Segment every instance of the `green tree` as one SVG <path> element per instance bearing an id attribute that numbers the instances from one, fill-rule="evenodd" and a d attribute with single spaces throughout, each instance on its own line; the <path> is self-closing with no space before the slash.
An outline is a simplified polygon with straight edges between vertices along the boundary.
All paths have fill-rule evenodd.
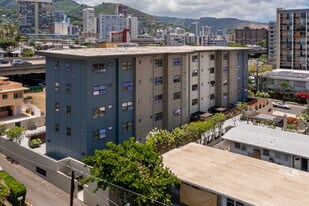
<path id="1" fill-rule="evenodd" d="M 280 95 L 281 93 L 282 95 L 282 99 L 285 99 L 285 96 L 288 96 L 288 98 L 286 99 L 290 100 L 290 92 L 292 88 L 292 86 L 286 81 L 281 81 L 278 85 Z"/>
<path id="2" fill-rule="evenodd" d="M 10 128 L 5 131 L 5 133 L 10 140 L 18 143 L 19 144 L 20 144 L 22 137 L 24 134 L 24 129 L 21 127 L 15 126 L 11 128 Z"/>
<path id="3" fill-rule="evenodd" d="M 169 191 L 174 185 L 179 183 L 179 182 L 176 176 L 172 174 L 170 170 L 164 167 L 161 155 L 155 151 L 153 145 L 135 142 L 133 137 L 130 140 L 126 141 L 122 144 L 117 145 L 111 142 L 107 143 L 108 149 L 95 151 L 95 155 L 85 158 L 84 162 L 92 167 L 90 170 L 91 177 L 85 178 L 83 182 L 97 182 L 98 188 L 106 189 L 110 189 L 118 194 L 122 202 L 121 204 L 130 203 L 130 205 L 156 205 L 156 200 L 167 204 L 171 204 Z M 142 194 L 144 197 L 132 193 L 109 184 L 106 182 L 108 182 L 136 193 Z M 151 200 L 146 198 L 145 197 L 151 198 Z"/>
<path id="4" fill-rule="evenodd" d="M 6 128 L 7 130 L 7 125 L 2 123 L 0 123 L 0 135 L 6 134 L 5 133 Z"/>
<path id="5" fill-rule="evenodd" d="M 228 46 L 231 47 L 248 47 L 240 43 L 229 43 Z"/>
<path id="6" fill-rule="evenodd" d="M 10 193 L 10 189 L 6 184 L 4 181 L 5 180 L 0 180 L 0 205 L 4 205 L 3 204 L 8 197 L 9 197 Z"/>

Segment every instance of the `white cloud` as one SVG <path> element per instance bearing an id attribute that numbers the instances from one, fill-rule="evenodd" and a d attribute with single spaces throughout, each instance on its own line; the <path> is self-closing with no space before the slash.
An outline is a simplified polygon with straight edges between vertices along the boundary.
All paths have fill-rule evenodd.
<path id="1" fill-rule="evenodd" d="M 186 18 L 199 18 L 204 16 L 221 18 L 226 17 L 232 17 L 240 19 L 256 21 L 262 21 L 275 20 L 276 9 L 277 7 L 294 8 L 304 8 L 309 7 L 309 3 L 308 0 L 214 0 L 144 0 L 127 0 L 123 1 L 117 0 L 108 0 L 112 3 L 121 3 L 150 14 L 164 16 L 172 16 Z M 91 5 L 101 4 L 103 0 L 74 0 L 80 3 Z"/>

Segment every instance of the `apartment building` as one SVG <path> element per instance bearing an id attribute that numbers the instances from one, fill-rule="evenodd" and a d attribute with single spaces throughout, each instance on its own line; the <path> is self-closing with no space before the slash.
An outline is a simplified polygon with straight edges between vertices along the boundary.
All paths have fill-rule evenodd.
<path id="1" fill-rule="evenodd" d="M 210 107 L 215 106 L 229 107 L 247 98 L 247 49 L 243 48 L 209 47 L 167 47 L 119 48 L 49 51 L 37 51 L 38 55 L 46 56 L 46 82 L 47 86 L 46 111 L 47 119 L 46 123 L 47 131 L 47 154 L 59 158 L 69 156 L 77 159 L 81 159 L 93 153 L 95 149 L 105 148 L 105 144 L 110 141 L 120 143 L 133 136 L 143 142 L 150 131 L 154 128 L 158 128 L 170 130 L 181 125 L 189 122 L 191 114 L 200 111 L 207 112 Z"/>
<path id="2" fill-rule="evenodd" d="M 43 33 L 48 34 L 49 32 L 49 25 L 54 22 L 54 5 L 52 0 L 17 0 L 18 8 L 18 17 L 19 33 L 24 34 L 39 34 Z"/>
<path id="3" fill-rule="evenodd" d="M 104 15 L 100 14 L 97 20 L 97 28 L 99 36 L 99 39 L 102 41 L 110 41 L 111 39 L 111 33 L 113 32 L 122 31 L 127 28 L 126 25 L 126 20 L 125 16 L 119 15 Z"/>
<path id="4" fill-rule="evenodd" d="M 309 29 L 308 31 L 309 17 L 309 9 L 300 9 L 286 10 L 283 8 L 277 8 L 277 14 L 276 31 L 277 29 L 276 37 L 277 43 L 276 47 L 277 53 L 276 52 L 277 57 L 276 62 L 277 69 L 284 69 L 305 70 L 309 70 L 308 47 L 309 47 L 308 43 Z"/>
<path id="5" fill-rule="evenodd" d="M 268 35 L 268 30 L 264 28 L 260 29 L 258 29 L 247 27 L 242 28 L 244 29 L 235 29 L 235 41 L 236 43 L 240 43 L 244 45 L 255 45 L 263 40 L 266 40 Z"/>
<path id="6" fill-rule="evenodd" d="M 128 7 L 125 5 L 119 4 L 117 5 L 116 5 L 115 9 L 114 14 L 118 16 L 119 15 L 121 15 L 127 17 L 128 13 Z"/>
<path id="7" fill-rule="evenodd" d="M 308 172 L 309 170 L 308 164 L 309 154 L 309 142 L 308 135 L 299 134 L 280 130 L 276 129 L 267 128 L 259 126 L 251 125 L 242 125 L 231 129 L 221 138 L 225 140 L 225 144 L 231 152 L 255 158 L 293 168 L 301 170 Z M 260 131 L 263 130 L 263 133 Z"/>
<path id="8" fill-rule="evenodd" d="M 133 17 L 129 16 L 126 19 L 126 28 L 129 29 L 130 37 L 130 39 L 137 39 L 138 35 L 138 21 L 137 17 Z"/>
<path id="9" fill-rule="evenodd" d="M 21 83 L 10 81 L 5 77 L 0 77 L 0 99 L 1 97 L 0 106 L 0 117 L 14 116 L 18 116 L 22 114 L 23 95 L 25 90 L 28 90 L 28 88 L 23 87 Z"/>
<path id="10" fill-rule="evenodd" d="M 97 33 L 96 21 L 95 12 L 93 8 L 87 8 L 83 10 L 83 33 Z"/>
<path id="11" fill-rule="evenodd" d="M 164 166 L 170 169 L 178 178 L 181 182 L 180 186 L 174 189 L 173 202 L 174 205 L 196 205 L 219 206 L 250 206 L 254 205 L 258 206 L 271 205 L 309 205 L 309 200 L 306 195 L 309 190 L 309 173 L 279 165 L 236 154 L 194 143 L 190 143 L 182 147 L 171 150 L 163 155 L 163 160 Z"/>
<path id="12" fill-rule="evenodd" d="M 275 69 L 276 67 L 276 22 L 274 21 L 270 21 L 268 24 L 268 64 L 272 65 Z"/>
<path id="13" fill-rule="evenodd" d="M 169 46 L 184 46 L 186 43 L 186 37 L 188 37 L 184 34 L 183 34 L 170 33 L 165 36 L 166 40 L 166 45 Z"/>
<path id="14" fill-rule="evenodd" d="M 195 22 L 191 23 L 191 31 L 195 36 L 199 36 L 200 35 L 201 27 L 199 22 Z"/>

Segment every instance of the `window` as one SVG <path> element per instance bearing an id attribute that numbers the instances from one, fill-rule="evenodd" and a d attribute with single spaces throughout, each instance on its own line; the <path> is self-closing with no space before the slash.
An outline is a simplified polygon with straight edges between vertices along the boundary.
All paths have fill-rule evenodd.
<path id="1" fill-rule="evenodd" d="M 224 80 L 222 84 L 224 85 L 222 86 L 227 86 L 228 84 L 228 80 Z"/>
<path id="2" fill-rule="evenodd" d="M 59 132 L 60 127 L 59 124 L 60 123 L 55 123 L 55 132 Z"/>
<path id="3" fill-rule="evenodd" d="M 223 73 L 224 71 L 225 73 L 229 71 L 229 68 L 228 67 L 224 67 L 223 69 Z"/>
<path id="4" fill-rule="evenodd" d="M 210 94 L 210 100 L 214 100 L 215 98 L 215 94 Z"/>
<path id="5" fill-rule="evenodd" d="M 60 111 L 60 104 L 59 103 L 55 103 L 55 111 L 58 112 Z"/>
<path id="6" fill-rule="evenodd" d="M 67 132 L 67 136 L 71 136 L 71 128 L 69 127 L 67 127 L 66 134 Z"/>
<path id="7" fill-rule="evenodd" d="M 66 72 L 71 72 L 71 63 L 69 62 L 67 62 L 65 66 L 66 68 Z"/>
<path id="8" fill-rule="evenodd" d="M 3 94 L 2 97 L 2 99 L 8 99 L 8 94 Z"/>
<path id="9" fill-rule="evenodd" d="M 131 102 L 124 102 L 126 103 L 122 103 L 122 110 L 125 111 L 129 110 L 133 110 L 133 103 Z"/>
<path id="10" fill-rule="evenodd" d="M 97 86 L 93 86 L 93 96 L 102 95 L 102 94 L 106 94 L 106 86 L 104 85 L 99 85 Z"/>
<path id="11" fill-rule="evenodd" d="M 192 56 L 192 62 L 198 62 L 198 56 L 196 55 L 194 56 Z"/>
<path id="12" fill-rule="evenodd" d="M 176 100 L 181 98 L 181 92 L 175 92 L 173 96 L 173 99 Z"/>
<path id="13" fill-rule="evenodd" d="M 122 90 L 123 91 L 132 91 L 134 89 L 134 85 L 133 81 L 128 81 L 130 82 L 124 82 L 121 84 Z"/>
<path id="14" fill-rule="evenodd" d="M 163 100 L 163 96 L 161 93 L 160 95 L 156 95 L 155 98 L 155 103 L 157 104 L 162 102 Z"/>
<path id="15" fill-rule="evenodd" d="M 213 67 L 211 68 L 210 69 L 210 73 L 215 73 L 215 68 Z"/>
<path id="16" fill-rule="evenodd" d="M 234 200 L 229 198 L 227 198 L 227 206 L 234 206 Z"/>
<path id="17" fill-rule="evenodd" d="M 211 87 L 215 86 L 215 81 L 210 81 L 210 83 Z"/>
<path id="18" fill-rule="evenodd" d="M 104 116 L 106 111 L 105 107 L 100 107 L 98 108 L 94 108 L 93 111 L 93 118 L 98 118 L 96 117 Z"/>
<path id="19" fill-rule="evenodd" d="M 156 113 L 155 116 L 155 121 L 159 121 L 163 119 L 163 112 L 158 112 L 160 113 Z"/>
<path id="20" fill-rule="evenodd" d="M 198 76 L 198 70 L 192 70 L 192 77 Z"/>
<path id="21" fill-rule="evenodd" d="M 173 112 L 175 117 L 176 116 L 179 116 L 181 113 L 181 111 L 179 107 L 177 110 L 176 108 Z"/>
<path id="22" fill-rule="evenodd" d="M 59 61 L 56 61 L 54 67 L 54 68 L 57 72 L 60 68 L 59 69 L 60 63 Z"/>
<path id="23" fill-rule="evenodd" d="M 155 85 L 159 85 L 163 84 L 163 77 L 155 77 Z"/>
<path id="24" fill-rule="evenodd" d="M 195 84 L 193 85 L 192 86 L 192 91 L 194 91 L 198 90 L 198 86 L 199 85 Z"/>
<path id="25" fill-rule="evenodd" d="M 17 93 L 14 93 L 14 99 L 23 98 L 23 93 L 21 92 Z"/>
<path id="26" fill-rule="evenodd" d="M 57 82 L 56 81 L 54 87 L 55 91 L 59 91 L 59 83 Z"/>
<path id="27" fill-rule="evenodd" d="M 198 99 L 196 98 L 194 99 L 192 99 L 192 106 L 194 106 L 198 104 Z"/>
<path id="28" fill-rule="evenodd" d="M 269 156 L 269 150 L 265 149 L 263 149 L 263 155 L 268 156 Z"/>
<path id="29" fill-rule="evenodd" d="M 223 99 L 228 99 L 228 93 L 224 93 L 223 95 Z"/>
<path id="30" fill-rule="evenodd" d="M 306 82 L 296 81 L 294 83 L 294 87 L 305 88 L 305 86 Z"/>
<path id="31" fill-rule="evenodd" d="M 162 67 L 163 65 L 163 59 L 155 59 L 155 67 Z"/>
<path id="32" fill-rule="evenodd" d="M 105 63 L 101 63 L 99 64 L 93 64 L 92 68 L 92 72 L 95 73 L 99 73 L 106 72 L 106 64 Z"/>
<path id="33" fill-rule="evenodd" d="M 133 62 L 132 61 L 128 61 L 126 62 L 122 62 L 122 70 L 132 70 L 133 68 Z"/>
<path id="34" fill-rule="evenodd" d="M 174 66 L 178 66 L 182 64 L 182 62 L 181 58 L 174 58 L 173 60 L 173 64 Z"/>
<path id="35" fill-rule="evenodd" d="M 93 131 L 93 139 L 101 139 L 106 137 L 106 129 L 99 129 L 101 130 L 97 130 Z"/>
<path id="36" fill-rule="evenodd" d="M 228 60 L 228 54 L 223 54 L 223 60 Z"/>
<path id="37" fill-rule="evenodd" d="M 213 54 L 210 55 L 210 60 L 215 60 L 215 55 Z"/>
<path id="38" fill-rule="evenodd" d="M 240 149 L 240 143 L 235 142 L 234 145 L 234 146 L 236 149 Z"/>
<path id="39" fill-rule="evenodd" d="M 132 130 L 133 124 L 133 122 L 131 121 L 129 122 L 123 123 L 122 126 L 123 131 L 128 131 Z"/>
<path id="40" fill-rule="evenodd" d="M 181 76 L 179 75 L 175 75 L 173 78 L 174 83 L 178 83 L 181 82 Z"/>
<path id="41" fill-rule="evenodd" d="M 67 94 L 70 94 L 71 92 L 71 84 L 67 84 L 66 86 L 66 90 Z"/>
<path id="42" fill-rule="evenodd" d="M 66 114 L 69 115 L 71 114 L 71 106 L 69 105 L 67 105 L 66 110 Z"/>

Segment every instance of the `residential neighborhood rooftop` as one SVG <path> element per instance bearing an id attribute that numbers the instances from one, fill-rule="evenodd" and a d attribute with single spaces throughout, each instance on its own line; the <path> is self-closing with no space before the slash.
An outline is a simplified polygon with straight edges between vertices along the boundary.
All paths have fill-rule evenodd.
<path id="1" fill-rule="evenodd" d="M 238 126 L 233 128 L 226 133 L 222 138 L 226 140 L 234 141 L 240 143 L 251 145 L 267 149 L 273 150 L 303 157 L 309 159 L 309 140 L 308 135 L 306 135 L 284 131 L 280 129 L 273 129 L 265 127 L 253 125 L 244 125 Z"/>
<path id="2" fill-rule="evenodd" d="M 37 55 L 48 56 L 56 56 L 60 57 L 61 56 L 66 55 L 74 57 L 86 58 L 93 57 L 114 56 L 118 56 L 139 55 L 163 54 L 176 53 L 192 53 L 202 51 L 208 52 L 206 51 L 229 50 L 249 50 L 248 48 L 238 47 L 231 47 L 209 46 L 194 46 L 196 47 L 188 46 L 170 46 L 162 47 L 150 46 L 148 47 L 124 47 L 102 48 L 81 49 L 65 50 L 39 51 L 35 51 Z"/>
<path id="3" fill-rule="evenodd" d="M 253 158 L 240 155 L 194 143 L 191 143 L 187 145 L 173 150 L 164 154 L 163 159 L 164 165 L 167 167 L 183 182 L 207 191 L 237 199 L 249 204 L 256 205 L 309 205 L 309 199 L 307 197 L 309 189 L 309 173 L 294 169 L 259 160 Z"/>
<path id="4" fill-rule="evenodd" d="M 305 81 L 309 80 L 309 71 L 297 70 L 279 69 L 275 69 L 277 70 L 269 71 L 268 71 L 264 73 L 260 74 L 260 76 L 276 79 L 297 80 L 300 81 L 302 80 Z"/>

